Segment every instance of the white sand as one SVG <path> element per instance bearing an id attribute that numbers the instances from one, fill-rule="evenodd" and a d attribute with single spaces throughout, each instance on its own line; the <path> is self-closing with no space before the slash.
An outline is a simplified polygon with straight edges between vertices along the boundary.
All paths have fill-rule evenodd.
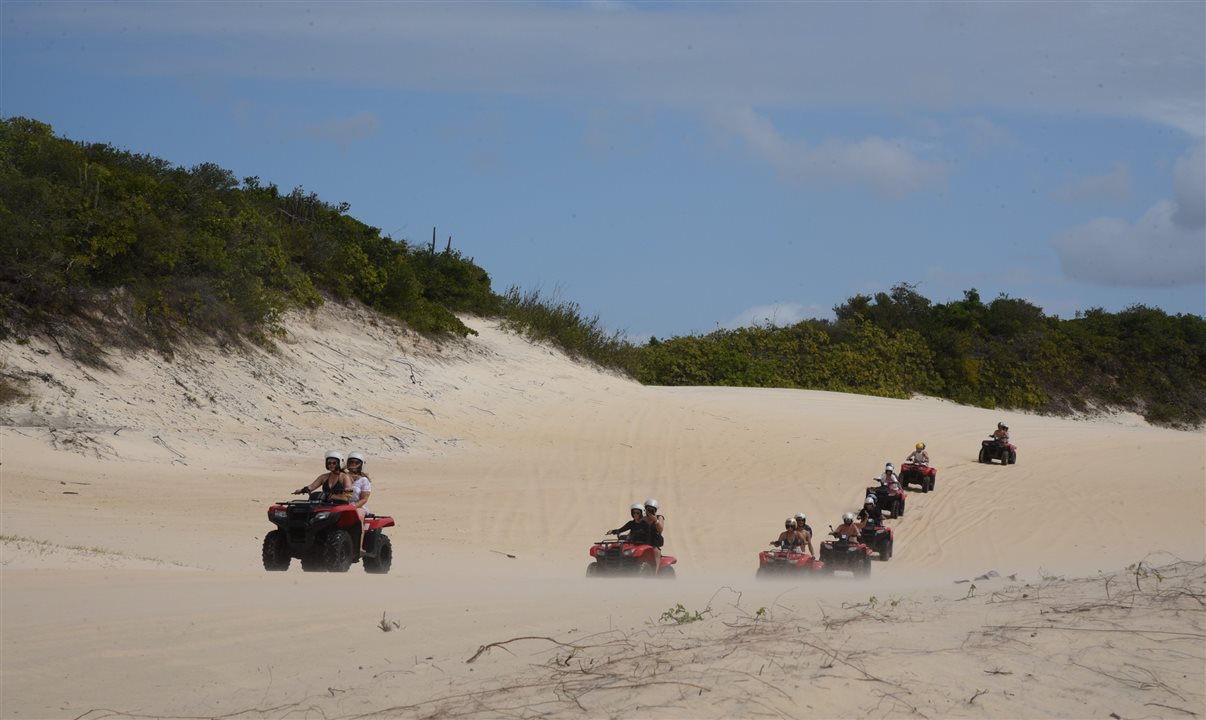
<path id="1" fill-rule="evenodd" d="M 1138 578 L 1102 576 L 1137 562 L 1203 561 L 1206 550 L 1206 435 L 1153 428 L 1130 416 L 1072 420 L 969 408 L 934 399 L 892 400 L 822 392 L 708 388 L 651 388 L 595 370 L 477 320 L 480 337 L 433 346 L 355 309 L 329 305 L 314 315 L 292 318 L 278 351 L 195 349 L 168 361 L 149 355 L 111 358 L 117 372 L 77 368 L 50 344 L 0 345 L 0 368 L 44 374 L 29 400 L 0 410 L 0 598 L 0 717 L 140 716 L 257 717 L 433 716 L 746 717 L 759 716 L 1175 717 L 1206 716 L 1206 639 L 1200 567 L 1141 577 L 1127 608 L 1118 594 Z M 269 505 L 319 474 L 325 448 L 366 449 L 375 487 L 370 509 L 396 517 L 394 570 L 388 575 L 263 572 L 258 559 Z M 869 581 L 754 583 L 755 555 L 797 509 L 820 531 L 856 505 L 886 459 L 899 463 L 917 440 L 925 440 L 939 472 L 936 493 L 911 493 L 892 562 L 875 564 Z M 679 574 L 676 581 L 585 580 L 589 544 L 625 520 L 627 505 L 651 495 L 661 501 Z M 976 464 L 979 442 L 1000 418 L 1008 421 L 1020 451 L 1017 466 Z M 711 607 L 704 620 L 680 626 L 657 620 L 678 602 L 691 612 Z M 527 635 L 548 637 L 580 648 L 521 640 L 465 663 L 483 644 Z M 993 630 L 1000 625 L 1078 629 Z M 383 633 L 381 614 L 401 627 Z M 964 583 L 993 569 L 998 578 Z"/>

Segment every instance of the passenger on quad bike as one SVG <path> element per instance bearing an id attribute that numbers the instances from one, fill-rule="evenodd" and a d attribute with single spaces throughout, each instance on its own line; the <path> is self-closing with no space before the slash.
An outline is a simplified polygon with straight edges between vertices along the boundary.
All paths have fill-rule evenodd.
<path id="1" fill-rule="evenodd" d="M 797 527 L 811 536 L 812 532 L 812 528 L 806 523 L 806 517 L 803 512 L 797 512 L 794 516 L 797 522 Z"/>
<path id="2" fill-rule="evenodd" d="M 991 433 L 991 437 L 996 440 L 1003 442 L 1009 442 L 1009 430 L 1008 425 L 1003 422 L 998 422 L 996 430 Z"/>
<path id="3" fill-rule="evenodd" d="M 875 495 L 868 495 L 865 499 L 864 506 L 859 512 L 857 516 L 860 521 L 859 528 L 872 527 L 884 527 L 883 511 L 877 506 Z"/>
<path id="4" fill-rule="evenodd" d="M 651 498 L 646 500 L 644 504 L 645 516 L 642 520 L 648 525 L 647 532 L 649 533 L 648 542 L 654 549 L 654 563 L 655 573 L 660 569 L 661 549 L 664 544 L 664 536 L 665 520 L 664 516 L 658 514 L 659 504 L 656 499 Z"/>
<path id="5" fill-rule="evenodd" d="M 340 451 L 330 450 L 326 453 L 325 460 L 327 472 L 318 476 L 315 480 L 292 493 L 296 495 L 313 493 L 321 487 L 323 492 L 327 494 L 331 500 L 348 501 L 352 493 L 352 479 L 343 469 L 344 456 Z"/>
<path id="6" fill-rule="evenodd" d="M 861 533 L 862 525 L 855 522 L 855 515 L 851 512 L 845 512 L 842 518 L 843 522 L 835 529 L 831 530 L 831 535 L 839 539 L 844 536 L 852 542 L 858 542 Z"/>
<path id="7" fill-rule="evenodd" d="M 353 482 L 350 500 L 360 518 L 363 530 L 361 536 L 361 548 L 363 552 L 363 543 L 368 531 L 368 525 L 366 521 L 367 512 L 366 503 L 372 491 L 372 486 L 370 478 L 364 470 L 366 460 L 363 454 L 357 451 L 349 454 L 347 461 L 348 474 L 353 478 Z"/>
<path id="8" fill-rule="evenodd" d="M 929 465 L 929 458 L 925 448 L 926 448 L 925 442 L 918 442 L 915 447 L 915 450 L 906 457 L 906 462 L 924 466 Z"/>
<path id="9" fill-rule="evenodd" d="M 649 525 L 644 520 L 644 506 L 640 503 L 633 503 L 630 508 L 631 520 L 619 528 L 608 531 L 604 534 L 618 536 L 627 533 L 626 538 L 628 542 L 635 544 L 649 544 Z"/>
<path id="10" fill-rule="evenodd" d="M 812 554 L 810 539 L 806 537 L 798 527 L 798 523 L 794 517 L 788 517 L 785 522 L 785 530 L 780 534 L 776 540 L 769 543 L 785 550 L 794 549 L 799 549 L 807 545 L 810 554 Z"/>

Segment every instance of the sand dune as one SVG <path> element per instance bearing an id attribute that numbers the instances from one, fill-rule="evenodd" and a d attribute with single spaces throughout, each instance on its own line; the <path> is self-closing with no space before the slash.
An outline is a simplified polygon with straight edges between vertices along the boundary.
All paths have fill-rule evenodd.
<path id="1" fill-rule="evenodd" d="M 0 361 L 8 372 L 30 372 L 32 397 L 0 414 L 0 578 L 3 588 L 0 696 L 4 717 L 187 716 L 191 717 L 504 716 L 746 717 L 771 716 L 1185 717 L 1206 715 L 1202 571 L 1206 542 L 1206 443 L 1203 433 L 1160 430 L 1129 416 L 1073 420 L 968 408 L 932 399 L 896 400 L 807 391 L 643 387 L 471 318 L 479 337 L 438 344 L 410 335 L 356 308 L 334 305 L 288 320 L 288 338 L 274 350 L 193 347 L 169 361 L 148 354 L 110 357 L 114 371 L 78 368 L 48 343 L 0 344 Z M 394 570 L 387 576 L 263 572 L 258 562 L 267 506 L 320 473 L 327 447 L 366 450 L 375 488 L 371 509 L 396 517 Z M 917 440 L 925 440 L 940 474 L 935 494 L 911 493 L 892 562 L 876 564 L 867 582 L 755 583 L 756 555 L 793 511 L 804 511 L 818 531 L 858 504 L 868 480 L 888 460 L 899 463 Z M 624 521 L 628 503 L 657 496 L 668 519 L 668 550 L 680 559 L 674 582 L 586 580 L 589 543 Z M 1017 466 L 979 465 L 974 453 L 999 418 L 1008 420 L 1020 450 Z M 660 617 L 679 603 L 702 618 L 683 626 Z M 555 639 L 516 641 L 465 663 L 482 645 L 526 635 Z M 1160 580 L 1142 568 L 1165 566 Z"/>

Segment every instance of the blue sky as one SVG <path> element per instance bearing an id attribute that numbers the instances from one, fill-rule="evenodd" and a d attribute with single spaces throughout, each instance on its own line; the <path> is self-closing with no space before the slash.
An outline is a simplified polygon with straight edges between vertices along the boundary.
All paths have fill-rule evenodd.
<path id="1" fill-rule="evenodd" d="M 399 240 L 429 242 L 432 227 L 491 273 L 496 291 L 516 285 L 577 302 L 607 326 L 639 339 L 828 314 L 847 297 L 908 281 L 936 302 L 957 299 L 967 288 L 1025 298 L 1062 317 L 1093 306 L 1116 311 L 1135 303 L 1206 315 L 1206 2 L 763 3 L 17 2 L 0 3 L 0 115 L 36 117 L 71 139 L 104 142 L 190 166 L 207 161 L 288 189 L 300 186 L 333 203 L 348 201 L 353 215 Z"/>

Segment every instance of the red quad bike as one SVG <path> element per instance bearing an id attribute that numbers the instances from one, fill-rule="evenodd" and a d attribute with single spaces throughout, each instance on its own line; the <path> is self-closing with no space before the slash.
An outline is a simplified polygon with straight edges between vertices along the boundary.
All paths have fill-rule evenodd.
<path id="1" fill-rule="evenodd" d="M 910 484 L 920 485 L 922 493 L 927 493 L 933 490 L 935 485 L 937 470 L 931 466 L 905 462 L 901 464 L 900 483 L 905 489 Z"/>
<path id="2" fill-rule="evenodd" d="M 870 486 L 866 488 L 866 494 L 875 496 L 877 506 L 885 512 L 890 512 L 893 518 L 899 518 L 904 516 L 907 493 L 901 483 L 890 483 L 885 485 Z"/>
<path id="3" fill-rule="evenodd" d="M 349 503 L 329 500 L 325 492 L 310 493 L 310 499 L 279 502 L 268 509 L 268 519 L 278 527 L 264 537 L 262 552 L 263 567 L 269 571 L 286 571 L 293 558 L 299 558 L 303 571 L 346 572 L 353 563 L 363 561 L 365 572 L 375 574 L 387 574 L 392 564 L 392 549 L 390 539 L 382 529 L 396 525 L 392 517 L 369 514 L 365 518 L 369 527 L 362 554 L 360 550 L 361 523 L 355 507 Z"/>
<path id="4" fill-rule="evenodd" d="M 861 531 L 859 539 L 861 543 L 867 546 L 874 552 L 877 559 L 881 561 L 887 561 L 891 559 L 893 553 L 894 537 L 893 530 L 886 526 L 873 526 L 869 524 Z"/>
<path id="5" fill-rule="evenodd" d="M 850 571 L 857 577 L 865 577 L 870 575 L 872 549 L 860 541 L 843 536 L 834 540 L 826 540 L 821 543 L 820 558 L 823 565 L 824 572 L 829 573 L 839 570 Z"/>
<path id="6" fill-rule="evenodd" d="M 785 577 L 806 576 L 823 573 L 826 565 L 819 560 L 797 548 L 784 549 L 776 547 L 775 549 L 760 551 L 759 556 L 759 566 L 756 572 L 756 579 L 766 579 L 772 577 Z"/>
<path id="7" fill-rule="evenodd" d="M 991 437 L 982 441 L 982 446 L 978 458 L 980 463 L 990 463 L 994 460 L 999 460 L 1002 465 L 1012 464 L 1016 463 L 1017 455 L 1017 448 L 1006 441 Z"/>
<path id="8" fill-rule="evenodd" d="M 674 579 L 676 558 L 662 554 L 658 571 L 654 573 L 654 547 L 647 544 L 629 543 L 624 537 L 616 540 L 602 540 L 595 543 L 590 549 L 589 554 L 595 559 L 586 569 L 586 577 L 598 577 L 604 575 L 634 575 L 642 577 L 654 577 L 666 579 Z"/>

